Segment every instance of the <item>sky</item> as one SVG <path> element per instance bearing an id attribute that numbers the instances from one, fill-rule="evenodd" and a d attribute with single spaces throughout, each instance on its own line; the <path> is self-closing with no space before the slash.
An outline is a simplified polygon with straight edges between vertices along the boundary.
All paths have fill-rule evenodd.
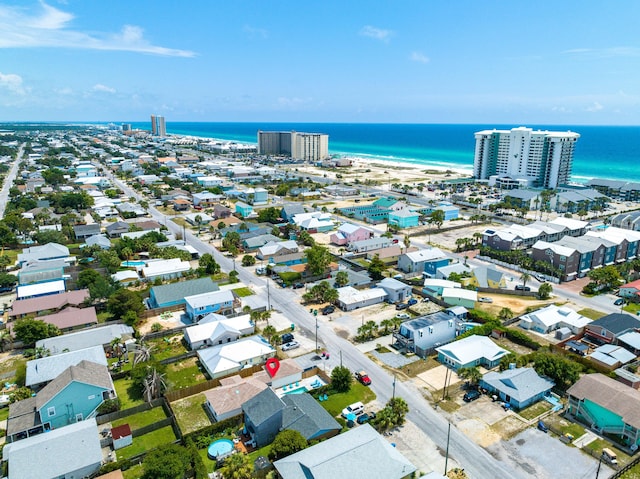
<path id="1" fill-rule="evenodd" d="M 160 114 L 170 121 L 400 123 L 449 123 L 581 125 L 640 125 L 640 37 L 637 33 L 640 2 L 628 0 L 612 3 L 590 0 L 539 0 L 535 2 L 496 0 L 427 1 L 325 0 L 318 2 L 246 0 L 108 0 L 0 0 L 0 121 L 148 121 L 150 114 Z"/>

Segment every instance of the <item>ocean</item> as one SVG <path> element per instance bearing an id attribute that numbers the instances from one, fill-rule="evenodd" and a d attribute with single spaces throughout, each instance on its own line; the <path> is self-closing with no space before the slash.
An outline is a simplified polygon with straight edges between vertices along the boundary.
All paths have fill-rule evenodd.
<path id="1" fill-rule="evenodd" d="M 353 124 L 331 123 L 244 123 L 170 122 L 166 124 L 168 133 L 231 140 L 246 143 L 257 143 L 257 130 L 270 131 L 294 131 L 324 133 L 329 134 L 329 149 L 331 154 L 339 154 L 366 158 L 408 162 L 425 166 L 448 167 L 472 171 L 475 141 L 474 132 L 486 129 L 508 129 L 519 126 L 552 131 L 573 131 L 581 135 L 576 145 L 572 173 L 572 180 L 581 184 L 596 177 L 640 182 L 640 127 L 598 126 L 439 124 Z M 134 122 L 132 127 L 150 130 L 150 123 Z"/>

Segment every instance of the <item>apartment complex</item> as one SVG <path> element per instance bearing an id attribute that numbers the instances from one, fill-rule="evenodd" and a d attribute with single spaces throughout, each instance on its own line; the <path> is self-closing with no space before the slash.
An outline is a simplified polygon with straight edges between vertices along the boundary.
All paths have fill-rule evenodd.
<path id="1" fill-rule="evenodd" d="M 522 186 L 533 186 L 554 189 L 561 185 L 568 183 L 570 178 L 575 144 L 580 135 L 571 131 L 566 132 L 534 131 L 530 128 L 520 127 L 509 130 L 483 130 L 475 133 L 476 143 L 474 161 L 474 176 L 478 179 L 488 179 L 490 185 L 505 183 L 507 188 L 516 188 Z"/>
<path id="2" fill-rule="evenodd" d="M 166 128 L 165 119 L 163 116 L 151 115 L 151 134 L 155 136 L 166 137 Z"/>
<path id="3" fill-rule="evenodd" d="M 318 161 L 323 160 L 329 157 L 328 148 L 329 138 L 327 134 L 315 133 L 307 133 L 291 131 L 289 132 L 272 132 L 258 131 L 258 153 L 264 155 L 278 155 L 289 156 L 294 159 L 298 159 L 308 161 Z"/>

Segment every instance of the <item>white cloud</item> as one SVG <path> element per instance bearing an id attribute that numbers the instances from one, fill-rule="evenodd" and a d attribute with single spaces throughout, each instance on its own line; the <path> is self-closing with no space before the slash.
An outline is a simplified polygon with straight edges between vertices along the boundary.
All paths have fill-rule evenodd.
<path id="1" fill-rule="evenodd" d="M 244 25 L 243 27 L 243 31 L 251 38 L 259 37 L 265 39 L 269 38 L 269 33 L 266 29 L 258 28 L 253 27 L 249 25 Z"/>
<path id="2" fill-rule="evenodd" d="M 393 33 L 391 30 L 382 29 L 374 27 L 370 25 L 366 25 L 360 30 L 359 34 L 364 36 L 387 42 Z"/>
<path id="3" fill-rule="evenodd" d="M 119 33 L 87 33 L 71 29 L 69 24 L 74 18 L 73 14 L 60 10 L 40 1 L 41 12 L 32 13 L 23 8 L 0 6 L 0 48 L 23 48 L 46 47 L 71 48 L 97 50 L 128 51 L 166 56 L 192 57 L 196 54 L 191 51 L 168 48 L 154 45 L 144 38 L 143 30 L 139 26 L 125 25 Z"/>
<path id="4" fill-rule="evenodd" d="M 23 85 L 23 81 L 22 77 L 16 74 L 4 74 L 0 71 L 0 89 L 5 89 L 13 93 L 20 95 L 23 95 L 27 92 Z"/>
<path id="5" fill-rule="evenodd" d="M 102 84 L 97 84 L 93 86 L 92 90 L 98 92 L 115 93 L 116 91 L 115 89 Z"/>
<path id="6" fill-rule="evenodd" d="M 578 48 L 566 50 L 562 52 L 563 54 L 580 55 L 586 55 L 594 57 L 640 57 L 640 48 L 621 46 L 620 47 L 598 48 L 600 49 L 592 48 Z"/>
<path id="7" fill-rule="evenodd" d="M 279 97 L 277 100 L 278 105 L 289 108 L 294 108 L 302 105 L 307 104 L 312 102 L 312 98 L 286 97 Z"/>
<path id="8" fill-rule="evenodd" d="M 591 105 L 586 108 L 585 107 L 585 111 L 590 112 L 597 112 L 603 110 L 604 108 L 602 104 L 596 101 L 594 101 Z"/>
<path id="9" fill-rule="evenodd" d="M 413 51 L 410 56 L 410 60 L 415 62 L 422 63 L 428 63 L 430 60 L 427 56 L 422 53 L 417 51 Z"/>

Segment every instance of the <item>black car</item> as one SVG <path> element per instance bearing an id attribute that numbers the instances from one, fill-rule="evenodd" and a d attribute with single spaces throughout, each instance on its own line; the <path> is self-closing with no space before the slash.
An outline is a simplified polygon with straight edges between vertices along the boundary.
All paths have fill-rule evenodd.
<path id="1" fill-rule="evenodd" d="M 291 333 L 286 333 L 282 335 L 282 343 L 285 344 L 290 342 L 294 340 L 294 335 Z"/>
<path id="2" fill-rule="evenodd" d="M 617 306 L 619 306 L 623 305 L 625 301 L 624 300 L 623 298 L 619 298 L 615 300 L 613 304 Z"/>
<path id="3" fill-rule="evenodd" d="M 298 283 L 294 283 L 292 286 L 293 289 L 299 289 L 304 287 L 304 284 L 299 282 Z"/>
<path id="4" fill-rule="evenodd" d="M 396 304 L 396 310 L 402 310 L 407 309 L 409 305 L 406 303 L 398 303 L 400 304 Z"/>
<path id="5" fill-rule="evenodd" d="M 329 306 L 325 306 L 321 311 L 323 315 L 328 315 L 334 312 L 335 310 L 335 306 L 331 305 L 327 305 Z"/>
<path id="6" fill-rule="evenodd" d="M 373 420 L 377 417 L 375 412 L 370 412 L 372 413 L 364 413 L 357 417 L 357 423 L 360 424 L 365 424 L 365 423 Z"/>
<path id="7" fill-rule="evenodd" d="M 525 292 L 531 291 L 531 288 L 527 286 L 521 285 L 516 285 L 515 288 L 515 290 L 520 291 L 527 291 Z"/>
<path id="8" fill-rule="evenodd" d="M 480 392 L 476 390 L 472 390 L 468 392 L 463 396 L 463 400 L 466 402 L 471 402 L 479 398 L 480 396 Z"/>

